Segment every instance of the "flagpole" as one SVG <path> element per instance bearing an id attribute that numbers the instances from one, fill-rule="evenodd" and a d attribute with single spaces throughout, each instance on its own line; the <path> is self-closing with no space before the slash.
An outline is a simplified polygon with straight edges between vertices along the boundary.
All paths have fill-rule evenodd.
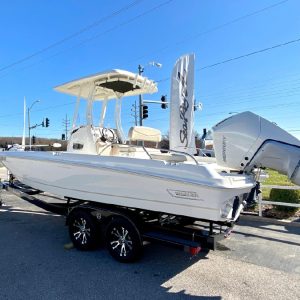
<path id="1" fill-rule="evenodd" d="M 22 149 L 26 150 L 25 149 L 25 143 L 26 127 L 26 99 L 24 95 L 24 99 L 23 110 L 24 108 L 23 115 L 23 129 L 22 144 Z"/>

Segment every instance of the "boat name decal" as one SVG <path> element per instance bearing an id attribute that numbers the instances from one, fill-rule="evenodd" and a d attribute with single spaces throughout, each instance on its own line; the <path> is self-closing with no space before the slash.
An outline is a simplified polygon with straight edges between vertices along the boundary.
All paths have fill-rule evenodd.
<path id="1" fill-rule="evenodd" d="M 226 153 L 227 144 L 227 140 L 225 136 L 223 136 L 222 145 L 222 157 L 224 162 L 228 161 L 227 160 Z"/>
<path id="2" fill-rule="evenodd" d="M 179 198 L 194 199 L 202 200 L 199 196 L 197 192 L 190 191 L 186 191 L 176 190 L 167 189 L 167 190 L 171 196 Z"/>
<path id="3" fill-rule="evenodd" d="M 182 104 L 181 104 L 179 109 L 180 113 L 180 119 L 182 119 L 183 120 L 182 129 L 180 129 L 180 141 L 183 145 L 185 142 L 185 147 L 189 146 L 188 145 L 188 119 L 186 116 L 186 114 L 189 108 L 189 103 L 187 99 L 188 95 L 187 88 L 187 73 L 185 69 L 184 68 L 183 75 L 179 72 L 178 73 L 178 79 L 182 86 L 181 91 L 181 95 L 180 95 L 183 99 Z"/>

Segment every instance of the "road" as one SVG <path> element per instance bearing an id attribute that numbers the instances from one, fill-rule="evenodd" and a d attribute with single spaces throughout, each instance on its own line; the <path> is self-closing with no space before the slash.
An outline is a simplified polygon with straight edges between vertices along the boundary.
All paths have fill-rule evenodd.
<path id="1" fill-rule="evenodd" d="M 146 299 L 300 299 L 300 227 L 290 227 L 245 221 L 236 227 L 232 236 L 220 244 L 218 251 L 201 254 L 196 257 L 191 257 L 183 251 L 159 244 L 146 244 L 143 257 L 139 262 L 132 264 L 122 264 L 113 260 L 105 249 L 87 252 L 81 252 L 75 249 L 66 250 L 65 245 L 70 243 L 63 217 L 51 214 L 24 201 L 13 195 L 5 193 L 3 197 L 5 205 L 0 208 L 0 299 Z"/>

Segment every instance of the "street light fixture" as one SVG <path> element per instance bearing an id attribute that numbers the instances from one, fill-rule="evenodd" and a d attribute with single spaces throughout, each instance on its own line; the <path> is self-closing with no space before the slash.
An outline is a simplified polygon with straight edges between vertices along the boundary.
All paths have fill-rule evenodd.
<path id="1" fill-rule="evenodd" d="M 30 133 L 31 129 L 30 122 L 30 111 L 35 104 L 41 101 L 39 100 L 35 100 L 37 101 L 34 101 L 28 109 L 28 125 L 29 141 L 29 148 L 31 151 L 31 137 Z"/>
<path id="2" fill-rule="evenodd" d="M 159 68 L 163 67 L 162 66 L 162 64 L 158 62 L 152 61 L 153 62 L 149 62 L 149 65 L 158 67 Z"/>

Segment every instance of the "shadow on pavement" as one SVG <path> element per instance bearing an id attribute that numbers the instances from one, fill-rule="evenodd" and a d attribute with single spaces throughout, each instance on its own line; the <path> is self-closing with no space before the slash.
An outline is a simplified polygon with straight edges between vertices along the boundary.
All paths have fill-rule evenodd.
<path id="1" fill-rule="evenodd" d="M 262 236 L 258 234 L 245 233 L 243 232 L 235 231 L 235 233 L 244 235 L 246 237 L 253 237 L 263 239 L 265 240 L 277 242 L 289 244 L 289 245 L 300 246 L 300 241 L 299 243 L 290 241 L 289 240 L 285 240 L 273 238 L 272 237 Z"/>
<path id="2" fill-rule="evenodd" d="M 242 234 L 246 237 L 255 237 L 277 242 L 284 243 L 297 246 L 300 246 L 300 237 L 298 242 L 292 241 L 289 235 L 300 236 L 300 227 L 292 226 L 288 225 L 278 225 L 270 224 L 265 222 L 253 221 L 254 222 L 248 221 L 239 221 L 237 229 L 235 228 L 234 232 L 238 234 Z M 250 227 L 256 229 L 262 229 L 253 233 L 246 233 L 238 228 L 243 229 L 244 226 Z M 267 231 L 270 231 L 270 234 L 268 235 Z M 276 238 L 276 236 L 280 236 L 280 238 Z"/>
<path id="3" fill-rule="evenodd" d="M 173 291 L 171 287 L 167 282 L 196 263 L 205 258 L 206 253 L 191 258 L 188 254 L 174 248 L 158 244 L 152 244 L 146 245 L 143 258 L 138 262 L 133 264 L 122 264 L 113 260 L 105 249 L 94 251 L 82 252 L 75 249 L 65 250 L 63 245 L 70 243 L 64 218 L 47 213 L 43 214 L 37 214 L 44 211 L 34 211 L 29 207 L 23 210 L 8 206 L 2 206 L 0 213 L 0 280 L 1 284 L 0 299 L 103 299 L 107 298 L 156 299 L 188 299 L 192 298 L 207 299 L 222 299 L 218 296 L 195 296 L 186 294 L 185 290 Z"/>
<path id="4" fill-rule="evenodd" d="M 251 263 L 256 265 L 286 272 L 300 274 L 300 254 L 299 250 L 300 242 L 300 227 L 296 227 L 274 224 L 256 221 L 241 220 L 234 228 L 233 232 L 229 238 L 221 242 L 218 246 L 218 254 L 230 258 Z"/>

